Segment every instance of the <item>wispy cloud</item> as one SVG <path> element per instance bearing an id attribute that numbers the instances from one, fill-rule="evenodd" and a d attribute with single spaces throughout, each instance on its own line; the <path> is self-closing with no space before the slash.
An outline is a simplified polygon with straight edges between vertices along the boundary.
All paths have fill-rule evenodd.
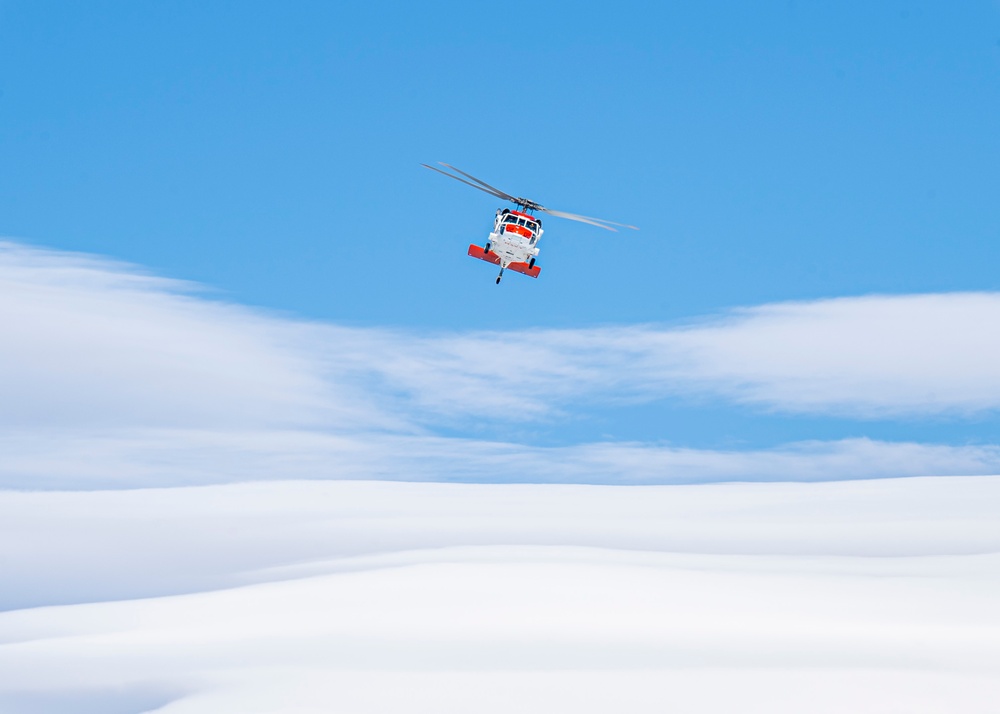
<path id="1" fill-rule="evenodd" d="M 471 418 L 529 422 L 553 418 L 581 404 L 655 400 L 704 393 L 769 409 L 870 415 L 975 412 L 1000 407 L 1000 335 L 982 327 L 1000 315 L 1000 295 L 986 294 L 874 297 L 764 306 L 685 326 L 420 334 L 379 329 L 350 328 L 274 315 L 210 299 L 186 284 L 147 275 L 134 268 L 85 256 L 32 249 L 9 243 L 0 247 L 0 447 L 0 478 L 7 487 L 72 488 L 208 483 L 271 478 L 355 478 L 660 483 L 730 480 L 818 480 L 940 474 L 979 474 L 1000 472 L 1000 455 L 995 447 L 888 443 L 863 439 L 792 444 L 772 449 L 709 451 L 654 444 L 613 443 L 544 448 L 488 440 L 434 435 L 436 423 L 456 424 Z"/>
<path id="2" fill-rule="evenodd" d="M 1000 331 L 991 328 L 1000 318 L 1000 293 L 956 293 L 896 296 L 874 296 L 769 305 L 736 311 L 728 319 L 665 334 L 665 351 L 681 359 L 663 371 L 668 377 L 694 380 L 697 386 L 740 401 L 782 410 L 866 417 L 980 412 L 1000 408 Z"/>
<path id="3" fill-rule="evenodd" d="M 650 444 L 613 442 L 550 447 L 489 440 L 416 434 L 265 430 L 151 430 L 17 432 L 0 438 L 0 487 L 37 489 L 122 488 L 223 483 L 279 479 L 377 479 L 401 481 L 674 484 L 732 481 L 819 481 L 941 475 L 979 475 L 1000 473 L 1000 448 L 993 446 L 955 446 L 856 439 L 798 442 L 768 449 L 709 450 Z"/>
<path id="4" fill-rule="evenodd" d="M 0 245 L 0 425 L 11 428 L 179 426 L 190 427 L 338 425 L 384 425 L 388 417 L 372 408 L 364 395 L 354 394 L 347 384 L 327 379 L 311 344 L 317 332 L 308 324 L 280 318 L 197 296 L 192 285 L 145 275 L 132 267 L 79 255 L 36 250 L 8 243 Z"/>
<path id="5" fill-rule="evenodd" d="M 411 393 L 420 405 L 442 412 L 473 409 L 475 404 L 508 407 L 528 416 L 541 416 L 567 403 L 589 399 L 647 401 L 675 396 L 710 395 L 771 410 L 868 418 L 944 414 L 972 414 L 1000 408 L 1000 332 L 988 328 L 1000 320 L 1000 293 L 961 293 L 953 294 L 860 297 L 768 305 L 738 310 L 682 327 L 642 326 L 409 338 L 403 355 L 375 366 L 390 381 Z M 497 389 L 507 392 L 508 404 L 497 404 Z"/>
<path id="6" fill-rule="evenodd" d="M 226 423 L 316 423 L 331 417 L 359 419 L 358 409 L 377 421 L 374 404 L 405 412 L 407 420 L 475 415 L 530 420 L 547 416 L 571 403 L 590 400 L 650 401 L 680 394 L 706 393 L 771 409 L 862 416 L 969 413 L 1000 408 L 1000 332 L 988 328 L 1000 319 L 1000 294 L 982 293 L 848 298 L 747 308 L 682 327 L 639 326 L 591 329 L 419 334 L 378 329 L 354 329 L 270 315 L 195 295 L 190 285 L 148 276 L 129 267 L 85 257 L 4 244 L 0 253 L 0 280 L 4 405 L 0 417 L 12 424 L 40 414 L 46 424 L 79 416 L 91 423 L 109 418 L 135 423 L 173 424 L 201 419 Z"/>

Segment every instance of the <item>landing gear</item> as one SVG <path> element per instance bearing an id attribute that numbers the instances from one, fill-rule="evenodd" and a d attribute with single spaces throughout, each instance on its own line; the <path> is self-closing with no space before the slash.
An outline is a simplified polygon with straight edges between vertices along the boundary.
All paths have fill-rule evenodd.
<path id="1" fill-rule="evenodd" d="M 532 257 L 530 260 L 528 265 L 529 269 L 534 267 L 536 261 L 535 257 Z"/>
<path id="2" fill-rule="evenodd" d="M 485 254 L 489 254 L 491 249 L 491 244 L 487 241 L 484 248 L 484 252 Z"/>
<path id="3" fill-rule="evenodd" d="M 500 272 L 495 281 L 497 285 L 499 285 L 501 281 L 503 274 L 504 270 L 505 269 L 501 268 Z"/>

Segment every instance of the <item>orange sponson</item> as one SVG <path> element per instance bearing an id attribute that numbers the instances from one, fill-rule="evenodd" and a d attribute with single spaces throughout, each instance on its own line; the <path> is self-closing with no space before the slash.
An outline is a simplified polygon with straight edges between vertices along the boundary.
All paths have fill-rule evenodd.
<path id="1" fill-rule="evenodd" d="M 527 263 L 521 262 L 514 262 L 509 264 L 507 269 L 526 275 L 533 278 L 537 278 L 540 272 L 541 268 L 538 266 L 529 267 Z"/>
<path id="2" fill-rule="evenodd" d="M 473 244 L 469 246 L 468 255 L 472 257 L 499 265 L 501 261 L 499 257 L 496 253 L 490 252 L 488 255 L 481 246 Z"/>

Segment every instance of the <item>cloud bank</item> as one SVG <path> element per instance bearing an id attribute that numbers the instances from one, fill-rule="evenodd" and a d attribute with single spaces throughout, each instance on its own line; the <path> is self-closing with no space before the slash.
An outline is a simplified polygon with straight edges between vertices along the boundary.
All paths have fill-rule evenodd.
<path id="1" fill-rule="evenodd" d="M 860 416 L 983 412 L 1000 408 L 1000 333 L 987 327 L 1000 319 L 1000 294 L 982 293 L 847 298 L 746 308 L 681 327 L 642 326 L 561 330 L 419 334 L 381 329 L 355 329 L 284 318 L 204 298 L 186 284 L 145 275 L 131 267 L 83 256 L 32 249 L 8 243 L 0 247 L 0 326 L 3 330 L 3 419 L 6 424 L 121 421 L 131 425 L 223 424 L 384 424 L 385 411 L 403 411 L 408 422 L 475 415 L 524 420 L 544 418 L 571 404 L 593 400 L 651 401 L 679 394 L 704 393 L 772 409 Z"/>
<path id="2" fill-rule="evenodd" d="M 278 479 L 374 479 L 417 481 L 537 483 L 676 484 L 730 481 L 817 481 L 937 475 L 971 475 L 1000 473 L 1000 449 L 993 446 L 954 446 L 875 441 L 867 439 L 801 442 L 768 449 L 718 451 L 636 443 L 599 443 L 549 447 L 468 438 L 374 433 L 333 434 L 308 431 L 138 430 L 112 433 L 62 432 L 38 434 L 18 433 L 0 438 L 0 487 L 25 489 L 129 488 L 207 484 Z"/>
<path id="3" fill-rule="evenodd" d="M 764 450 L 710 451 L 659 444 L 601 443 L 549 449 L 487 440 L 476 434 L 442 437 L 438 427 L 455 428 L 472 420 L 530 425 L 558 420 L 568 412 L 605 405 L 707 397 L 774 410 L 871 416 L 984 413 L 1000 405 L 1000 335 L 982 328 L 1000 317 L 1000 295 L 968 294 L 856 298 L 755 307 L 684 326 L 423 334 L 375 328 L 350 328 L 271 314 L 211 299 L 187 284 L 150 276 L 129 265 L 8 243 L 0 246 L 0 435 L 0 485 L 10 488 L 81 488 L 191 484 L 274 478 L 383 478 L 405 480 L 674 483 L 720 480 L 816 480 L 916 475 L 997 473 L 1000 454 L 995 446 L 888 443 L 863 439 L 789 444 Z"/>
<path id="4" fill-rule="evenodd" d="M 794 484 L 728 484 L 658 487 L 289 482 L 127 492 L 0 493 L 7 605 L 23 607 L 0 614 L 0 709 L 13 712 L 156 711 L 169 712 L 376 711 L 607 711 L 627 704 L 630 712 L 836 711 L 991 712 L 1000 692 L 1000 639 L 997 502 L 1000 477 Z"/>
<path id="5" fill-rule="evenodd" d="M 460 427 L 472 419 L 530 427 L 603 405 L 697 398 L 769 410 L 859 417 L 984 414 L 1000 403 L 994 339 L 980 329 L 998 310 L 994 294 L 860 298 L 765 306 L 678 326 L 426 334 L 309 322 L 213 300 L 189 286 L 108 261 L 5 244 L 0 253 L 0 711 L 27 714 L 385 711 L 450 712 L 803 712 L 882 711 L 987 713 L 1000 698 L 999 476 L 970 476 L 1000 472 L 1000 449 L 994 446 L 889 443 L 862 438 L 787 444 L 768 449 L 698 450 L 665 443 L 607 442 L 544 447 L 486 438 Z"/>
<path id="6" fill-rule="evenodd" d="M 269 317 L 246 309 L 197 296 L 190 285 L 145 275 L 133 268 L 85 256 L 37 250 L 6 243 L 0 246 L 0 330 L 4 336 L 0 350 L 0 424 L 7 428 L 100 427 L 228 427 L 336 424 L 379 424 L 381 417 L 368 412 L 367 399 L 343 393 L 349 387 L 324 377 L 317 355 L 307 346 L 314 336 L 305 324 Z"/>

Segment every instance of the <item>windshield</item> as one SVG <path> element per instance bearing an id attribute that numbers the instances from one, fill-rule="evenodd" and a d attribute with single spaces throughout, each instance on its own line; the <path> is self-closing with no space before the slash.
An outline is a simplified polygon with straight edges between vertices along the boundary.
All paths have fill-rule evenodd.
<path id="1" fill-rule="evenodd" d="M 524 227 L 534 233 L 538 231 L 538 224 L 532 220 L 512 215 L 508 215 L 503 218 L 503 223 L 513 225 Z"/>

